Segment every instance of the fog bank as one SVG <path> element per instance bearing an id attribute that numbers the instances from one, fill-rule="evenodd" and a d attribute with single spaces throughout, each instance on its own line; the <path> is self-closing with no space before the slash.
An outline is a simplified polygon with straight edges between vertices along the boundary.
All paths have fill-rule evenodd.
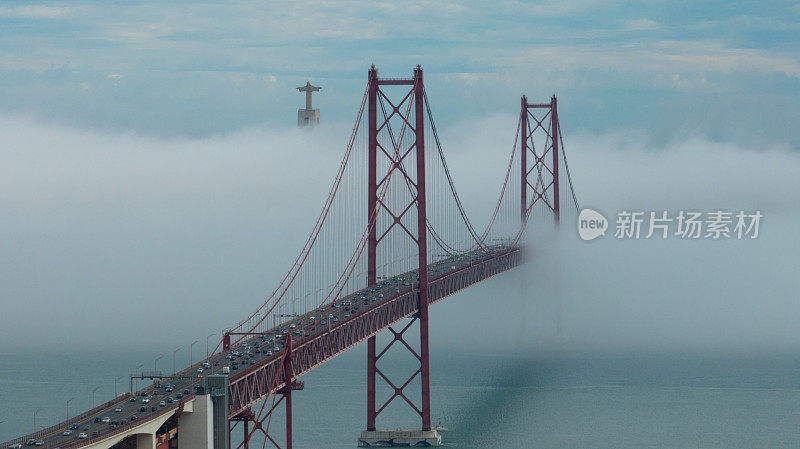
<path id="1" fill-rule="evenodd" d="M 113 135 L 50 126 L 23 119 L 5 118 L 0 119 L 0 290 L 3 347 L 75 345 L 157 345 L 165 340 L 183 345 L 224 328 L 252 311 L 272 289 L 298 252 L 324 200 L 350 132 L 346 125 L 332 125 L 313 132 L 254 128 L 206 139 L 159 139 L 134 135 Z M 764 215 L 759 239 L 715 241 L 648 240 L 617 241 L 611 232 L 599 241 L 579 242 L 574 221 L 564 221 L 559 238 L 534 237 L 529 265 L 438 304 L 432 313 L 434 345 L 488 351 L 499 348 L 716 349 L 800 349 L 800 304 L 795 300 L 800 289 L 797 224 L 800 214 L 800 157 L 789 145 L 750 149 L 730 142 L 711 142 L 701 136 L 676 136 L 671 143 L 653 148 L 646 134 L 638 131 L 597 135 L 566 129 L 565 145 L 580 202 L 613 217 L 619 210 L 761 210 Z M 489 215 L 501 182 L 513 138 L 514 116 L 494 116 L 454 124 L 441 132 L 450 167 L 464 202 L 479 224 Z M 563 333 L 556 336 L 555 323 L 560 301 Z"/>

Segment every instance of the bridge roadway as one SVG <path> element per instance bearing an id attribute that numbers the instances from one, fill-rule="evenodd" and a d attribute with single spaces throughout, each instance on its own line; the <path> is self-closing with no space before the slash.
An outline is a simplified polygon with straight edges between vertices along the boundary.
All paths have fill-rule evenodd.
<path id="1" fill-rule="evenodd" d="M 282 379 L 274 380 L 280 363 L 283 345 L 281 337 L 260 335 L 248 338 L 228 350 L 214 355 L 174 374 L 172 379 L 153 383 L 131 395 L 126 393 L 103 405 L 37 433 L 20 437 L 0 445 L 0 449 L 7 449 L 18 443 L 24 446 L 29 439 L 39 440 L 47 448 L 69 449 L 91 445 L 181 410 L 195 395 L 195 387 L 202 385 L 202 378 L 211 374 L 220 374 L 225 366 L 230 367 L 229 384 L 229 417 L 234 417 L 270 393 L 283 387 Z M 418 309 L 417 269 L 339 299 L 329 310 L 326 317 L 321 316 L 325 309 L 320 308 L 280 324 L 269 332 L 292 334 L 292 367 L 296 378 L 394 323 L 413 315 Z M 523 250 L 500 244 L 489 246 L 489 253 L 479 250 L 429 265 L 429 302 L 433 303 L 458 291 L 515 267 L 523 263 Z M 76 427 L 68 436 L 63 433 L 72 426 Z M 110 422 L 101 422 L 107 416 Z M 173 388 L 167 392 L 167 385 Z"/>

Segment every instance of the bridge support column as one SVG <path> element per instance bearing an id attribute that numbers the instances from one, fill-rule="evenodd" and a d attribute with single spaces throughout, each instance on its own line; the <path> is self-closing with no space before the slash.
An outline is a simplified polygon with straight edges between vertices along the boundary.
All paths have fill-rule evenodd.
<path id="1" fill-rule="evenodd" d="M 206 393 L 196 395 L 191 412 L 183 412 L 178 419 L 179 436 L 178 445 L 178 449 L 214 449 L 214 410 L 212 401 L 210 395 Z"/>
<path id="2" fill-rule="evenodd" d="M 426 184 L 425 164 L 424 99 L 423 74 L 422 70 L 418 65 L 414 73 L 415 126 L 417 174 L 417 216 L 418 220 L 417 241 L 419 262 L 418 277 L 419 298 L 420 350 L 421 401 L 422 410 L 421 414 L 423 431 L 429 431 L 431 427 L 430 402 L 429 360 L 428 291 L 427 231 Z"/>
<path id="3" fill-rule="evenodd" d="M 367 446 L 379 444 L 398 439 L 416 444 L 439 445 L 442 441 L 437 431 L 431 429 L 429 354 L 427 226 L 425 146 L 425 94 L 422 68 L 417 65 L 412 79 L 380 80 L 373 65 L 368 75 L 368 192 L 367 285 L 371 287 L 377 283 L 377 246 L 396 224 L 410 237 L 412 247 L 416 246 L 418 265 L 416 284 L 418 304 L 418 311 L 410 322 L 399 333 L 389 328 L 395 338 L 378 355 L 374 335 L 367 340 L 367 429 L 359 439 L 359 444 Z M 386 435 L 386 431 L 376 430 L 376 417 L 397 397 L 403 398 L 421 418 L 421 430 L 405 430 L 402 436 Z M 420 368 L 401 386 L 394 385 L 377 366 L 377 362 L 390 346 L 399 340 L 420 363 Z M 391 174 L 404 178 L 404 185 L 413 190 L 411 202 L 407 207 L 394 211 L 378 197 L 378 187 L 389 188 L 384 184 Z M 405 135 L 406 127 L 413 131 L 414 143 L 398 142 L 391 129 L 391 118 L 396 115 L 400 115 L 404 124 L 400 135 Z M 380 408 L 376 408 L 376 374 L 385 380 L 395 392 Z M 419 324 L 420 351 L 418 355 L 403 338 L 403 334 L 416 320 Z M 394 104 L 380 86 L 408 86 L 410 90 L 398 104 Z M 402 392 L 418 375 L 421 388 L 421 403 L 416 405 Z M 402 217 L 409 210 L 416 211 L 417 219 L 416 234 L 401 223 Z M 378 184 L 377 160 L 383 154 L 388 160 L 389 171 Z M 392 142 L 392 148 L 378 142 L 379 133 Z M 379 101 L 383 117 L 378 120 L 378 107 Z M 413 101 L 413 120 L 411 119 L 412 107 L 405 101 Z M 411 167 L 416 168 L 414 176 L 409 175 L 412 171 Z M 406 162 L 410 168 L 403 168 Z"/>
<path id="4" fill-rule="evenodd" d="M 228 376 L 224 375 L 211 375 L 206 377 L 204 391 L 209 395 L 211 404 L 213 449 L 229 449 L 230 445 L 229 425 L 228 416 L 229 411 L 228 396 Z"/>
<path id="5" fill-rule="evenodd" d="M 286 352 L 283 361 L 283 376 L 285 385 L 283 389 L 283 393 L 285 402 L 285 408 L 286 428 L 285 432 L 286 436 L 286 449 L 292 449 L 292 391 L 295 387 L 293 380 L 292 355 L 292 338 L 291 334 L 287 333 L 285 339 Z"/>
<path id="6" fill-rule="evenodd" d="M 527 97 L 523 95 L 521 102 L 520 129 L 521 193 L 521 218 L 523 227 L 528 220 L 535 204 L 541 201 L 553 214 L 554 222 L 557 229 L 560 221 L 559 152 L 559 122 L 557 108 L 557 97 L 553 94 L 549 103 L 533 104 L 528 102 Z M 531 195 L 529 202 L 528 198 L 529 191 Z M 527 159 L 532 157 L 532 163 Z"/>
<path id="7" fill-rule="evenodd" d="M 377 283 L 377 235 L 376 226 L 378 210 L 377 191 L 377 105 L 378 83 L 377 69 L 372 66 L 368 74 L 368 139 L 368 214 L 367 218 L 369 226 L 368 230 L 367 253 L 367 286 L 371 287 Z M 372 336 L 368 338 L 367 349 L 367 430 L 375 430 L 376 414 L 376 337 Z"/>

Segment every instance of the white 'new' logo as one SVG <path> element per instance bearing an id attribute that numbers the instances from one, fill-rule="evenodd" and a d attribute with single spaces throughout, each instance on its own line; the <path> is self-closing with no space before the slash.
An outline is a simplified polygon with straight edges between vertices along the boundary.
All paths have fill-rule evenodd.
<path id="1" fill-rule="evenodd" d="M 594 210 L 587 208 L 580 211 L 578 219 L 578 232 L 581 239 L 585 241 L 589 241 L 605 235 L 605 233 L 608 227 L 608 221 L 602 214 Z"/>

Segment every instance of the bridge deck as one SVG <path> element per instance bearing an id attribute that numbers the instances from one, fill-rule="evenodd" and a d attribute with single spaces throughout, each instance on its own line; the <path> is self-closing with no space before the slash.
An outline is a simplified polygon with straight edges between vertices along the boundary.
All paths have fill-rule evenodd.
<path id="1" fill-rule="evenodd" d="M 409 272 L 405 279 L 386 281 L 370 289 L 362 290 L 342 299 L 339 303 L 349 301 L 360 308 L 353 315 L 331 327 L 319 326 L 311 333 L 293 342 L 292 359 L 292 369 L 296 376 L 306 373 L 344 351 L 418 311 L 418 290 L 413 287 L 416 281 L 416 272 Z M 429 266 L 430 275 L 428 295 L 430 303 L 436 302 L 458 291 L 515 267 L 522 262 L 522 252 L 520 248 L 510 250 L 497 246 L 491 254 L 479 257 L 477 252 L 474 257 L 466 256 L 456 260 L 448 259 Z M 229 382 L 230 406 L 230 417 L 235 416 L 267 395 L 283 387 L 283 381 L 274 379 L 280 366 L 280 352 L 245 371 L 231 376 Z M 281 325 L 276 330 L 286 331 L 286 325 Z"/>
<path id="2" fill-rule="evenodd" d="M 224 365 L 232 368 L 233 360 L 241 361 L 241 366 L 229 375 L 229 416 L 233 417 L 283 386 L 282 380 L 275 378 L 282 354 L 282 345 L 279 339 L 265 342 L 266 338 L 253 337 L 245 340 L 228 351 L 215 354 L 208 359 L 210 367 L 206 368 L 199 362 L 174 374 L 174 379 L 164 381 L 175 389 L 171 392 L 152 384 L 131 394 L 126 393 L 107 403 L 43 430 L 0 444 L 0 449 L 6 449 L 15 444 L 24 444 L 30 439 L 42 440 L 46 448 L 72 449 L 100 442 L 182 409 L 183 405 L 194 397 L 194 387 L 202 383 L 202 376 L 220 373 Z M 320 309 L 278 325 L 272 332 L 292 332 L 292 359 L 294 376 L 300 376 L 393 324 L 417 312 L 419 303 L 415 271 L 339 299 L 325 318 L 320 315 L 325 311 Z M 490 247 L 491 252 L 476 251 L 461 257 L 448 259 L 429 265 L 429 302 L 434 303 L 458 291 L 520 265 L 523 261 L 521 248 L 509 249 L 502 245 Z M 259 353 L 250 353 L 250 358 L 231 354 L 241 352 L 245 344 L 253 346 L 259 343 Z M 111 423 L 93 422 L 102 416 L 121 422 L 112 429 Z M 72 425 L 79 427 L 69 435 L 62 435 Z M 80 432 L 86 432 L 87 438 L 77 438 Z M 180 391 L 184 397 L 177 398 Z"/>

